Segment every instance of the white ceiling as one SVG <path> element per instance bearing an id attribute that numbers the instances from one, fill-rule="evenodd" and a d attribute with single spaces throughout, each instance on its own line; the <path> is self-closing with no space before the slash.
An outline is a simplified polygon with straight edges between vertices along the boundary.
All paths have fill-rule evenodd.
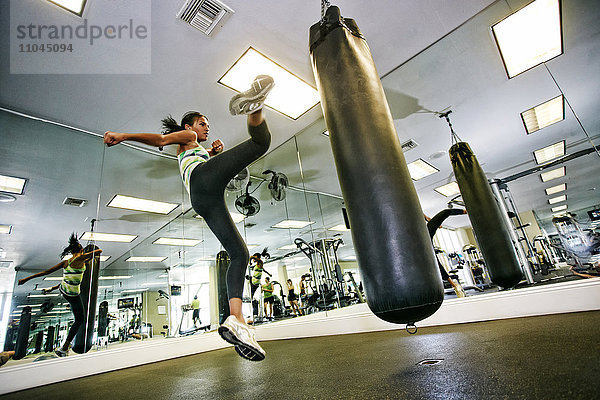
<path id="1" fill-rule="evenodd" d="M 560 94 L 559 85 L 586 131 L 598 145 L 600 122 L 598 110 L 600 58 L 600 6 L 596 0 L 567 1 L 562 5 L 564 54 L 508 81 L 489 27 L 527 2 L 518 1 L 463 0 L 457 3 L 440 0 L 421 2 L 344 0 L 336 2 L 345 17 L 355 18 L 368 42 L 384 86 L 400 140 L 414 139 L 420 146 L 405 153 L 408 163 L 422 157 L 441 171 L 415 183 L 425 213 L 431 215 L 445 207 L 447 200 L 432 189 L 453 180 L 449 156 L 434 157 L 451 146 L 447 123 L 427 111 L 438 111 L 451 106 L 453 126 L 461 138 L 470 144 L 489 177 L 501 178 L 535 166 L 532 151 L 566 138 L 568 154 L 591 146 L 573 112 L 567 108 L 564 121 L 526 136 L 519 113 Z M 184 1 L 141 1 L 89 0 L 85 17 L 94 20 L 151 11 L 151 73 L 135 75 L 103 74 L 10 74 L 10 6 L 39 24 L 78 24 L 77 18 L 43 0 L 0 1 L 1 56 L 0 63 L 0 106 L 100 134 L 106 130 L 137 132 L 158 132 L 161 118 L 170 113 L 177 118 L 190 109 L 199 110 L 211 119 L 211 135 L 232 146 L 248 137 L 243 119 L 230 117 L 226 106 L 233 92 L 215 82 L 249 46 L 256 48 L 314 86 L 308 51 L 308 28 L 320 18 L 320 1 L 225 1 L 236 12 L 211 39 L 174 18 Z M 96 205 L 101 191 L 98 231 L 134 232 L 140 237 L 130 245 L 107 244 L 102 246 L 111 257 L 105 267 L 119 272 L 128 268 L 119 258 L 146 248 L 156 235 L 183 230 L 204 237 L 203 245 L 187 252 L 185 257 L 213 256 L 219 248 L 198 220 L 172 218 L 190 207 L 179 180 L 175 161 L 121 146 L 104 151 L 100 138 L 0 112 L 0 173 L 29 178 L 26 194 L 13 203 L 0 203 L 0 223 L 14 224 L 14 234 L 0 238 L 0 245 L 16 266 L 31 270 L 52 266 L 70 232 L 89 230 L 89 219 L 96 217 Z M 295 191 L 288 192 L 288 205 L 270 204 L 265 184 L 257 193 L 264 210 L 250 221 L 258 225 L 247 229 L 248 241 L 272 248 L 291 238 L 268 229 L 280 216 L 308 208 L 312 219 L 318 214 L 318 200 L 328 204 L 327 223 L 341 223 L 341 194 L 328 141 L 320 134 L 325 128 L 319 105 L 295 121 L 269 110 L 267 116 L 273 136 L 272 152 L 250 169 L 255 177 L 268 168 L 287 173 L 292 185 L 335 196 L 305 198 Z M 547 228 L 551 212 L 543 188 L 567 181 L 569 210 L 579 213 L 599 203 L 600 177 L 600 157 L 592 154 L 567 163 L 567 178 L 543 185 L 537 173 L 513 182 L 509 186 L 520 211 L 534 210 Z M 117 193 L 184 204 L 167 217 L 107 209 L 104 205 Z M 129 60 L 116 43 L 85 59 L 73 55 L 71 62 L 83 67 Z M 61 205 L 65 195 L 91 200 L 87 207 L 76 209 Z M 157 249 L 153 252 L 168 255 L 170 263 L 180 256 L 179 251 Z M 468 226 L 468 217 L 457 217 L 448 221 L 450 226 Z M 142 265 L 138 269 L 146 271 L 165 267 Z M 302 171 L 298 167 L 296 149 L 300 150 Z M 137 60 L 141 71 L 149 66 Z"/>

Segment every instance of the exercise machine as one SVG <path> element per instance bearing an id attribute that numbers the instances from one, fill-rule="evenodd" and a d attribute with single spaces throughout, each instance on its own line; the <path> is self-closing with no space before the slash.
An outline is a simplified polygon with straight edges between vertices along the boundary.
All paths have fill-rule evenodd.
<path id="1" fill-rule="evenodd" d="M 179 336 L 187 336 L 195 334 L 197 332 L 202 330 L 206 332 L 210 330 L 210 324 L 206 325 L 196 326 L 193 321 L 193 326 L 187 329 L 182 329 L 183 323 L 187 313 L 194 310 L 190 303 L 188 304 L 181 305 L 182 315 L 178 328 L 178 332 Z"/>

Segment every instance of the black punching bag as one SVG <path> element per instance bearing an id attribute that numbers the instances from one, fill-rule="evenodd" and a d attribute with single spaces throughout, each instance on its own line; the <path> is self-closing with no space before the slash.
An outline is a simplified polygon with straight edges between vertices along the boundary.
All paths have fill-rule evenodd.
<path id="1" fill-rule="evenodd" d="M 226 274 L 230 263 L 230 259 L 226 251 L 220 251 L 216 257 L 217 292 L 219 316 L 219 324 L 222 324 L 230 314 L 229 302 L 227 289 Z"/>
<path id="2" fill-rule="evenodd" d="M 330 6 L 323 22 L 310 27 L 310 55 L 332 148 L 338 176 L 349 219 L 353 241 L 369 307 L 381 319 L 395 323 L 413 323 L 432 315 L 440 306 L 443 300 L 443 288 L 434 253 L 418 198 L 411 179 L 382 86 L 368 47 L 354 20 L 341 18 L 339 8 Z"/>
<path id="3" fill-rule="evenodd" d="M 458 185 L 470 220 L 492 282 L 504 288 L 512 288 L 522 280 L 522 273 L 511 238 L 499 207 L 490 187 L 486 176 L 468 144 L 464 142 L 458 142 L 450 148 L 449 153 L 455 176 Z"/>
<path id="4" fill-rule="evenodd" d="M 80 295 L 83 305 L 84 311 L 84 315 L 86 319 L 79 329 L 76 335 L 72 350 L 77 353 L 82 354 L 87 352 L 93 347 L 93 338 L 95 323 L 98 286 L 98 281 L 100 270 L 100 255 L 96 254 L 95 256 L 85 263 L 86 269 L 83 275 L 80 287 Z M 97 246 L 89 245 L 82 250 L 86 253 L 99 249 Z"/>
<path id="5" fill-rule="evenodd" d="M 18 329 L 15 347 L 15 353 L 13 357 L 14 360 L 18 360 L 24 358 L 26 355 L 29 342 L 29 337 L 31 321 L 32 313 L 32 308 L 26 305 L 23 309 L 20 316 Z"/>

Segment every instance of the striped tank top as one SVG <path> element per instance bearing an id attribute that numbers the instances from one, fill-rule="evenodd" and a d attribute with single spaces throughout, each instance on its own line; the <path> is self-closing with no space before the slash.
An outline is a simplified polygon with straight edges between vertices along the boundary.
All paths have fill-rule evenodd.
<path id="1" fill-rule="evenodd" d="M 86 269 L 85 263 L 81 263 L 81 268 L 77 268 L 77 265 L 72 265 L 70 260 L 67 265 L 63 271 L 63 278 L 60 285 L 60 290 L 64 295 L 71 296 L 78 296 L 80 293 L 80 284 L 84 273 Z"/>
<path id="2" fill-rule="evenodd" d="M 177 156 L 179 164 L 180 173 L 184 184 L 189 194 L 190 190 L 189 186 L 190 184 L 190 177 L 192 172 L 195 167 L 209 160 L 210 156 L 207 150 L 201 146 L 191 149 L 185 150 Z"/>

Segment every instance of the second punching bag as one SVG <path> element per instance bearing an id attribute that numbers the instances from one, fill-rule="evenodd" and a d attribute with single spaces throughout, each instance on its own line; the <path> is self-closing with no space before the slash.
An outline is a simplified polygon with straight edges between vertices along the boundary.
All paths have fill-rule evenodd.
<path id="1" fill-rule="evenodd" d="M 464 142 L 458 142 L 451 147 L 449 152 L 456 180 L 460 190 L 470 220 L 492 282 L 504 288 L 512 288 L 522 280 L 522 273 L 508 229 L 505 223 L 498 205 L 490 187 L 486 176 L 468 144 Z"/>
<path id="2" fill-rule="evenodd" d="M 381 319 L 395 323 L 413 323 L 432 315 L 440 306 L 443 300 L 443 289 L 435 257 L 418 198 L 407 167 L 386 98 L 368 46 L 353 19 L 341 18 L 338 7 L 330 6 L 324 20 L 310 27 L 310 55 L 332 148 L 339 180 L 350 223 L 353 241 L 369 307 Z"/>

